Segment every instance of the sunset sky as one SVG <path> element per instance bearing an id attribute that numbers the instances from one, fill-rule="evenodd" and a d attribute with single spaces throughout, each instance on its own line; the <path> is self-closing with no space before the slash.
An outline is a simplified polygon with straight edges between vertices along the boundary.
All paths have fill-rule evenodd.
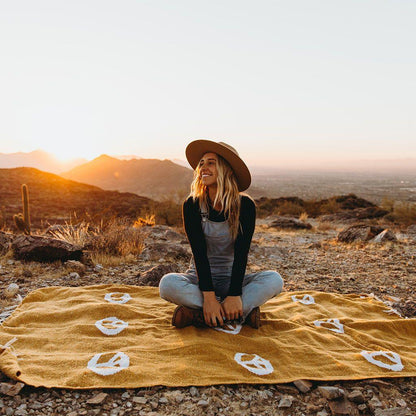
<path id="1" fill-rule="evenodd" d="M 0 2 L 0 153 L 43 149 L 62 158 L 84 157 L 90 159 L 104 153 L 115 155 L 135 155 L 148 158 L 184 158 L 185 145 L 194 138 L 204 138 L 225 141 L 237 148 L 248 164 L 321 164 L 329 160 L 342 162 L 347 160 L 416 158 L 416 2 L 412 0 L 284 0 L 217 0 L 128 0 L 118 1 L 96 0 L 16 0 Z"/>

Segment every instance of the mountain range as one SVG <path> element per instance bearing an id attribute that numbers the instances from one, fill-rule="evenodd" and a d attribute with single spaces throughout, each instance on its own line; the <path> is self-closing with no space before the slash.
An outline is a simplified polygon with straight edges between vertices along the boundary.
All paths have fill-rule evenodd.
<path id="1" fill-rule="evenodd" d="M 193 177 L 193 173 L 191 169 L 176 164 L 169 160 L 149 159 L 138 159 L 122 160 L 106 155 L 102 155 L 91 161 L 76 167 L 67 172 L 60 174 L 64 178 L 94 185 L 106 190 L 117 190 L 123 192 L 131 192 L 157 200 L 171 199 L 176 200 L 182 200 L 185 195 L 189 192 L 189 186 Z"/>

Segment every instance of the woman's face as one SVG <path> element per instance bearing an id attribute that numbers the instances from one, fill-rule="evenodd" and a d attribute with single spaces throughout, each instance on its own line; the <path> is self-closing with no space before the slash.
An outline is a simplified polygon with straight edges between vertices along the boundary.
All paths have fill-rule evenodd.
<path id="1" fill-rule="evenodd" d="M 217 182 L 218 173 L 217 168 L 218 156 L 214 153 L 205 153 L 199 163 L 199 172 L 201 179 L 203 185 L 208 186 L 216 186 Z"/>

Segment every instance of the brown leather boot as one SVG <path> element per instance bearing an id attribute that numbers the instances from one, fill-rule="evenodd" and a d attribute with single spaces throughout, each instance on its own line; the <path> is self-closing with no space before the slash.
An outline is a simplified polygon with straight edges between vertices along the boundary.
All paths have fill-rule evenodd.
<path id="1" fill-rule="evenodd" d="M 255 329 L 258 329 L 260 326 L 260 308 L 258 307 L 254 307 L 256 308 L 253 308 L 247 317 L 245 321 L 245 323 Z"/>
<path id="2" fill-rule="evenodd" d="M 173 314 L 172 321 L 172 325 L 178 328 L 183 328 L 187 326 L 193 325 L 200 328 L 207 327 L 205 323 L 202 309 L 194 309 L 184 306 L 177 306 Z"/>

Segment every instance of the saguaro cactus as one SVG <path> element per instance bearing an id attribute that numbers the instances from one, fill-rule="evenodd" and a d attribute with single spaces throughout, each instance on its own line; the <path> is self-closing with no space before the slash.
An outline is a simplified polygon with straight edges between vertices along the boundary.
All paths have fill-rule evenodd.
<path id="1" fill-rule="evenodd" d="M 26 184 L 22 184 L 22 196 L 23 210 L 23 214 L 19 213 L 19 214 L 13 216 L 17 229 L 21 231 L 28 235 L 30 235 L 31 231 L 30 226 L 29 201 L 29 199 L 28 188 Z"/>

